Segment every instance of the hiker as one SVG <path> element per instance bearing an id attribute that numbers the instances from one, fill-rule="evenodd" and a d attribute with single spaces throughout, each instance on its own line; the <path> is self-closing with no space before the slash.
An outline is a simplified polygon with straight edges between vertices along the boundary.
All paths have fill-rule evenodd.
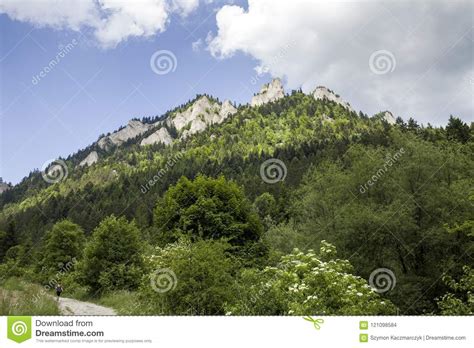
<path id="1" fill-rule="evenodd" d="M 57 301 L 59 301 L 59 298 L 63 290 L 63 288 L 61 284 L 59 282 L 56 286 L 55 291 L 56 289 Z"/>

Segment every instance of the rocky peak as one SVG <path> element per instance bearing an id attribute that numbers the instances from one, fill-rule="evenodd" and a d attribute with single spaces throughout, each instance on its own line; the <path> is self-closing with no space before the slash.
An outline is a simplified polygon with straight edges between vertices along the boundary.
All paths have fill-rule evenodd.
<path id="1" fill-rule="evenodd" d="M 157 143 L 162 143 L 166 145 L 170 145 L 173 140 L 173 139 L 166 128 L 162 127 L 147 137 L 142 140 L 140 144 L 142 146 L 149 145 Z"/>
<path id="2" fill-rule="evenodd" d="M 133 138 L 144 133 L 150 129 L 153 126 L 149 124 L 145 124 L 138 120 L 130 120 L 125 128 L 115 132 L 108 136 L 102 137 L 98 142 L 98 146 L 102 149 L 108 150 L 111 147 L 120 145 L 128 140 Z"/>
<path id="3" fill-rule="evenodd" d="M 259 93 L 254 96 L 251 101 L 251 106 L 259 106 L 264 104 L 270 102 L 283 98 L 285 94 L 280 78 L 274 78 L 269 84 L 265 84 L 262 88 Z"/>
<path id="4" fill-rule="evenodd" d="M 95 151 L 91 151 L 86 158 L 79 163 L 79 165 L 80 167 L 85 166 L 89 166 L 97 162 L 99 158 L 98 153 Z"/>
<path id="5" fill-rule="evenodd" d="M 382 119 L 386 121 L 388 124 L 393 125 L 396 123 L 396 119 L 393 114 L 389 111 L 385 111 L 383 114 Z"/>
<path id="6" fill-rule="evenodd" d="M 178 131 L 182 131 L 181 136 L 183 138 L 187 136 L 201 131 L 211 124 L 217 124 L 222 122 L 229 116 L 238 111 L 229 101 L 226 101 L 222 104 L 212 101 L 207 96 L 202 96 L 184 111 L 177 113 L 167 120 L 168 124 L 174 126 Z"/>
<path id="7" fill-rule="evenodd" d="M 350 104 L 342 100 L 340 96 L 336 95 L 334 92 L 327 88 L 323 86 L 318 86 L 313 93 L 313 96 L 316 100 L 325 99 L 332 101 L 342 106 L 348 110 L 354 113 L 354 109 L 350 106 Z"/>
<path id="8" fill-rule="evenodd" d="M 1 194 L 11 188 L 9 184 L 5 183 L 1 177 L 0 180 L 0 194 Z"/>

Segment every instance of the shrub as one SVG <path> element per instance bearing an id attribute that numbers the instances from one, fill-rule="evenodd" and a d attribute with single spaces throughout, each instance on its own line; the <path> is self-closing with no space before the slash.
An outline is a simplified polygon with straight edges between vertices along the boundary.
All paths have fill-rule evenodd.
<path id="1" fill-rule="evenodd" d="M 129 223 L 125 218 L 117 218 L 112 215 L 102 221 L 98 227 L 94 230 L 91 239 L 87 244 L 84 253 L 84 260 L 78 264 L 81 283 L 90 287 L 91 291 L 98 292 L 125 289 L 123 290 L 135 289 L 139 285 L 142 274 L 143 261 L 141 254 L 143 248 L 140 238 L 140 233 L 134 222 Z"/>

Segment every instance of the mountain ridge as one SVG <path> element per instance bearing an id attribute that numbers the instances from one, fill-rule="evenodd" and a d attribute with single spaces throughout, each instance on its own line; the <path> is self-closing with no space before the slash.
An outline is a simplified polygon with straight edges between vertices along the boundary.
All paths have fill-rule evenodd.
<path id="1" fill-rule="evenodd" d="M 204 95 L 198 95 L 188 103 L 184 110 L 180 107 L 173 109 L 154 122 L 147 122 L 143 120 L 131 119 L 126 126 L 122 127 L 108 135 L 101 137 L 96 143 L 100 149 L 107 151 L 116 146 L 120 146 L 127 141 L 142 135 L 153 129 L 153 133 L 140 140 L 140 145 L 144 146 L 159 143 L 169 145 L 176 140 L 182 140 L 188 136 L 202 131 L 212 124 L 222 123 L 228 117 L 236 113 L 237 109 L 228 99 L 221 103 L 217 99 Z M 251 107 L 258 107 L 279 100 L 286 95 L 280 78 L 274 78 L 268 83 L 263 85 L 258 93 L 252 97 L 251 101 L 247 105 Z M 314 91 L 309 93 L 316 99 L 326 99 L 342 106 L 352 113 L 356 111 L 337 94 L 327 87 L 317 86 Z M 94 149 L 84 157 L 78 166 L 88 166 L 97 162 L 100 157 Z M 383 119 L 391 124 L 395 124 L 395 118 L 391 112 L 385 111 Z M 170 133 L 168 129 L 172 127 L 181 132 L 175 139 Z M 326 117 L 327 122 L 332 118 Z"/>

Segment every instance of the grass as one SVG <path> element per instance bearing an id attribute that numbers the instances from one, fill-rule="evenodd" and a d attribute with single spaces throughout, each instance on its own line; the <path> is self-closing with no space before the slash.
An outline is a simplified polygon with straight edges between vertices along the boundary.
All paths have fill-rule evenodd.
<path id="1" fill-rule="evenodd" d="M 18 278 L 13 277 L 0 284 L 0 315 L 59 315 L 59 310 L 56 302 L 53 297 L 48 294 L 41 286 L 34 284 L 27 283 Z"/>
<path id="2" fill-rule="evenodd" d="M 125 291 L 117 291 L 105 294 L 95 302 L 100 305 L 107 307 L 112 308 L 116 311 L 118 315 L 135 315 L 144 314 L 141 310 L 141 304 L 138 297 L 137 293 L 133 292 Z"/>

